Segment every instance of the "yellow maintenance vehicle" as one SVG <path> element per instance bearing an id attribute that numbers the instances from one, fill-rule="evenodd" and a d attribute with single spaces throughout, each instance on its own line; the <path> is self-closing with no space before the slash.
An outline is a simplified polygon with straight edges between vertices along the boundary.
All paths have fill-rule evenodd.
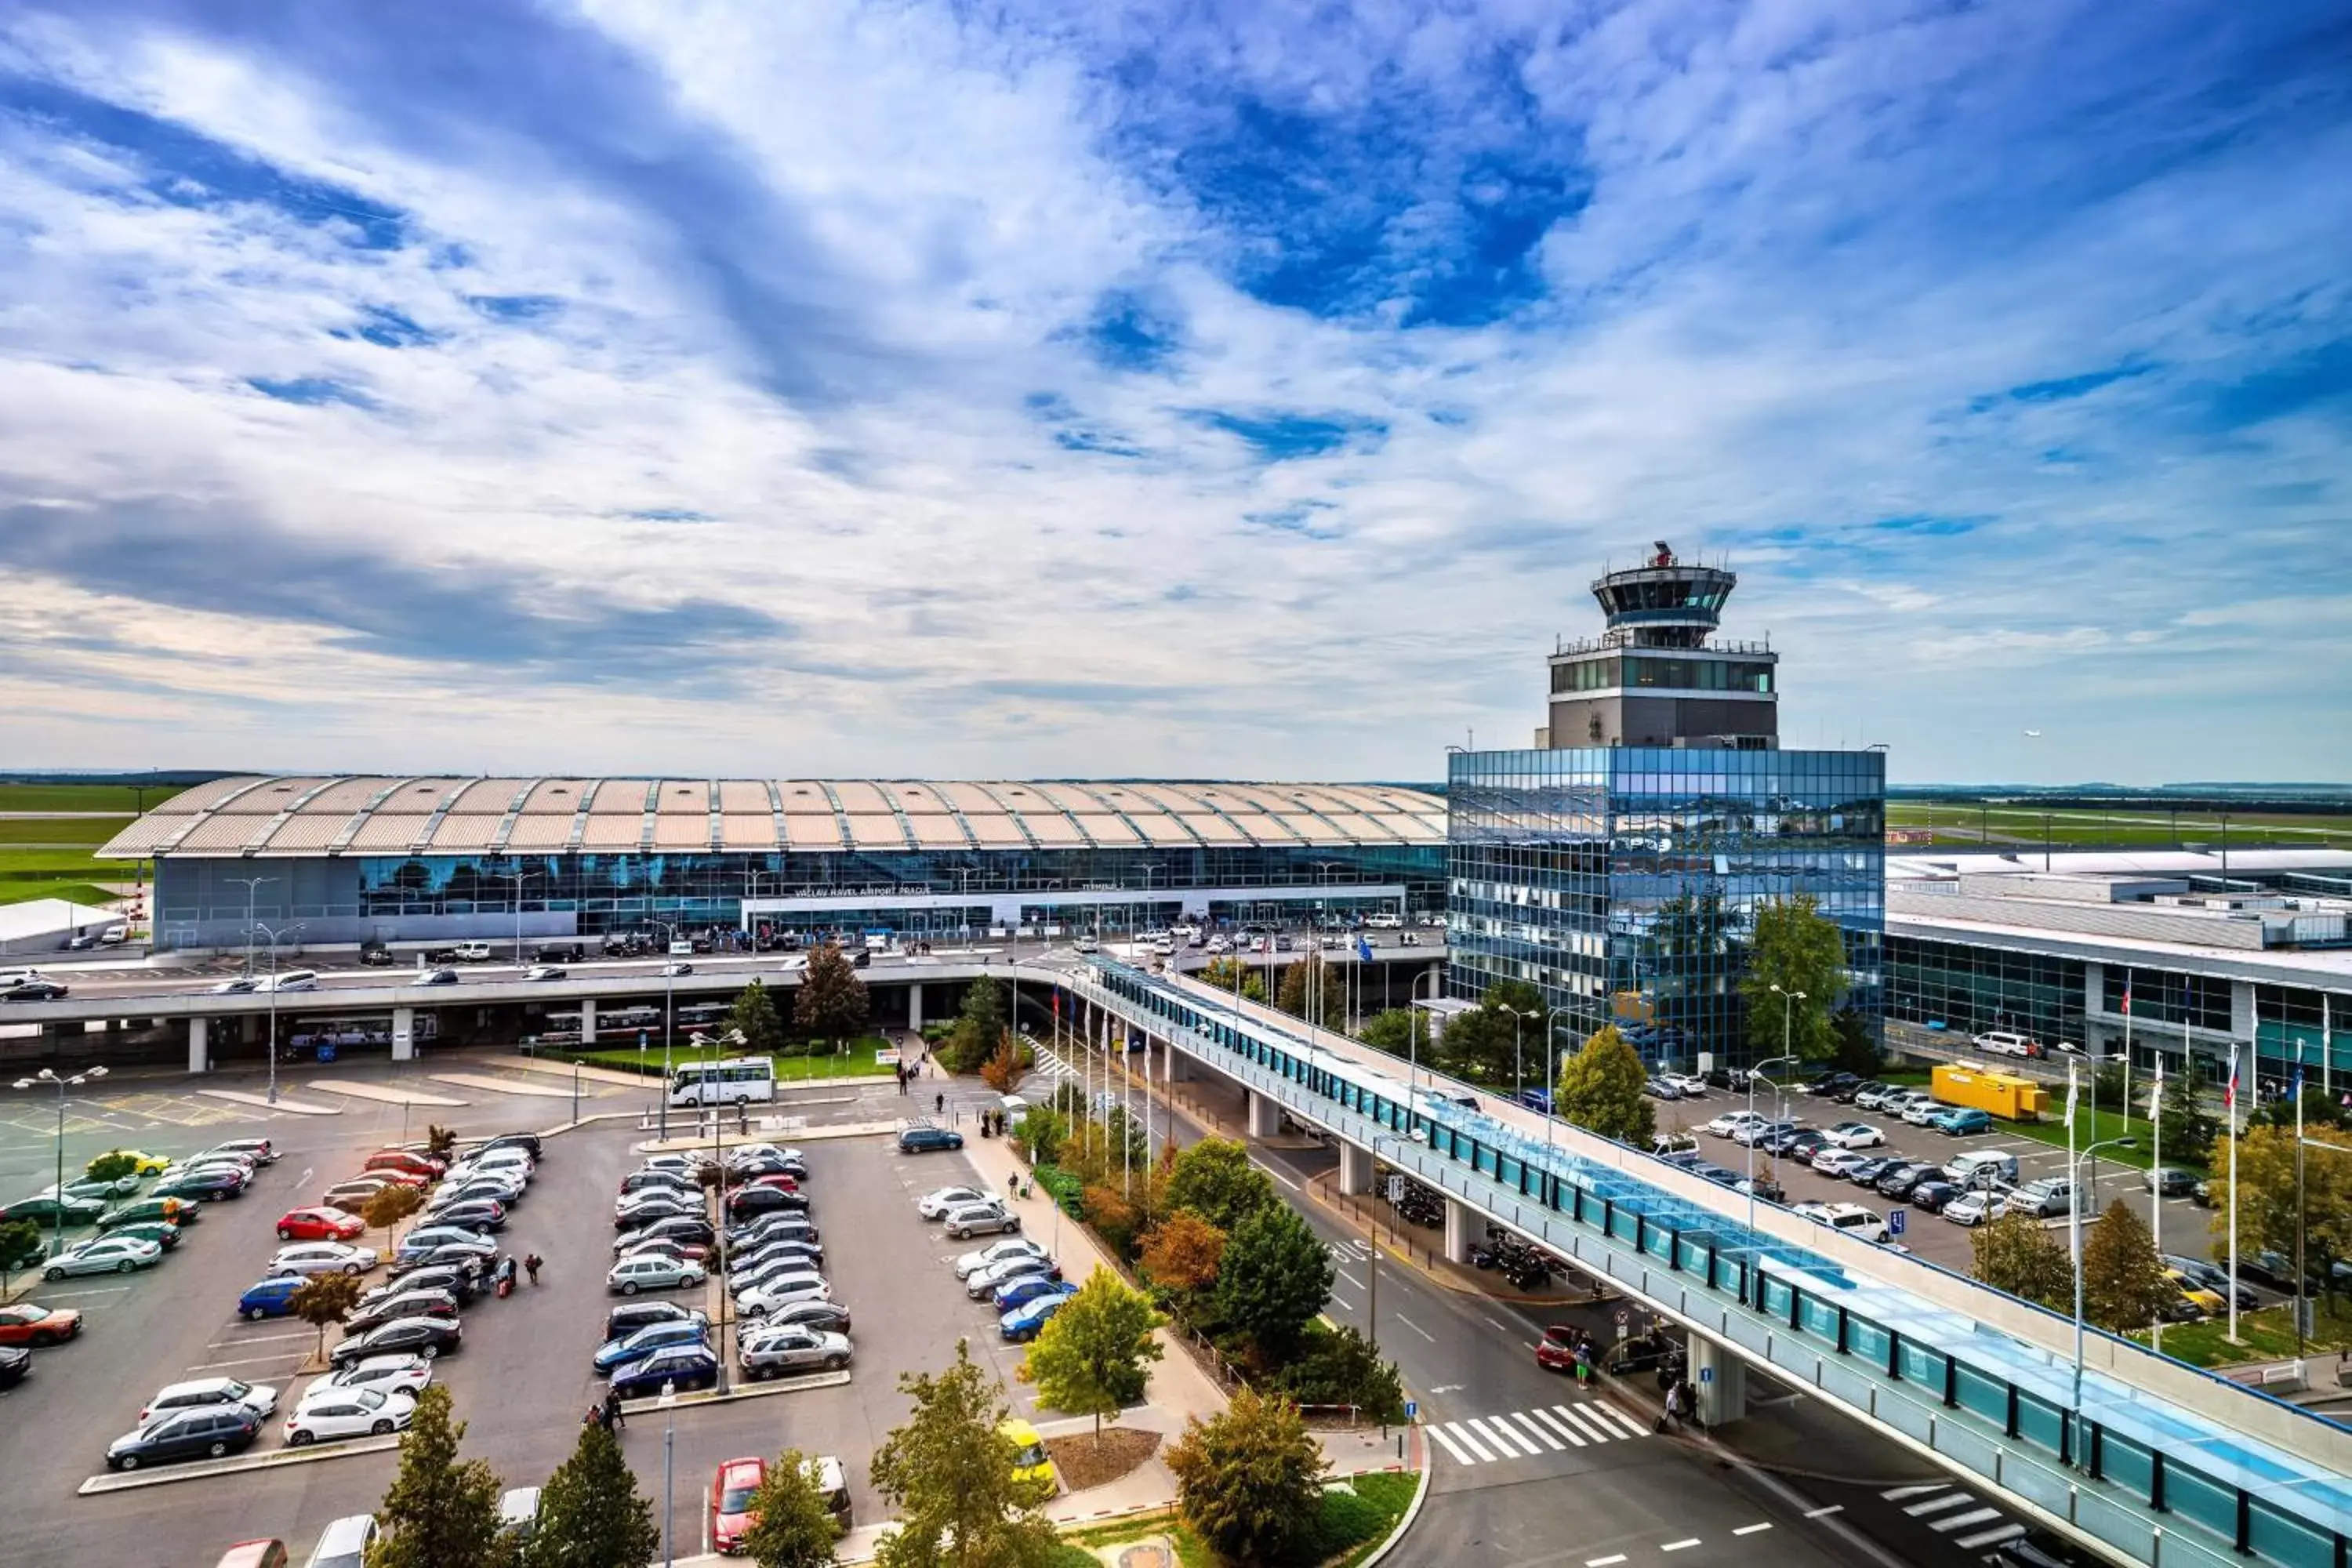
<path id="1" fill-rule="evenodd" d="M 2042 1114 L 2046 1099 L 2045 1088 L 2035 1080 L 1999 1070 L 1953 1064 L 1939 1064 L 1932 1069 L 1930 1093 L 1937 1101 L 1955 1106 L 1979 1109 L 1996 1116 L 2013 1121 L 2034 1121 Z"/>

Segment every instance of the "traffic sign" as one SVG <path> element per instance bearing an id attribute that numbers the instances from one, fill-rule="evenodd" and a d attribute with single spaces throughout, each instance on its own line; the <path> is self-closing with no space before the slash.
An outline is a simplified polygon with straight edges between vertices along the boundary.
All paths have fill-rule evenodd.
<path id="1" fill-rule="evenodd" d="M 1629 1322 L 1629 1310 L 1621 1307 L 1614 1315 L 1614 1321 L 1621 1328 Z"/>
<path id="2" fill-rule="evenodd" d="M 1392 1174 L 1387 1180 L 1387 1201 L 1393 1204 L 1401 1202 L 1404 1193 L 1404 1179 L 1402 1175 Z"/>
<path id="3" fill-rule="evenodd" d="M 1903 1208 L 1898 1207 L 1889 1210 L 1886 1218 L 1887 1234 L 1891 1237 L 1898 1237 L 1905 1234 L 1906 1220 L 1906 1211 Z"/>
<path id="4" fill-rule="evenodd" d="M 1698 1369 L 1698 1380 L 1702 1384 L 1712 1384 L 1715 1369 L 1710 1366 L 1703 1366 Z"/>
<path id="5" fill-rule="evenodd" d="M 1406 1401 L 1404 1408 L 1405 1419 L 1409 1422 L 1416 1418 L 1418 1410 L 1417 1401 Z"/>

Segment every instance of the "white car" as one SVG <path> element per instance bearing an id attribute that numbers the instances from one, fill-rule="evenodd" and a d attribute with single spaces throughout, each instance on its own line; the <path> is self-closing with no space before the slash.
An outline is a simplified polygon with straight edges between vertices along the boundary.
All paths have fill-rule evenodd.
<path id="1" fill-rule="evenodd" d="M 964 1277 L 967 1295 L 974 1300 L 989 1300 L 1000 1284 L 1025 1276 L 1049 1274 L 1055 1266 L 1050 1258 L 1041 1253 L 1010 1255 Z"/>
<path id="2" fill-rule="evenodd" d="M 674 1289 L 700 1286 L 708 1277 L 704 1268 L 696 1262 L 646 1254 L 625 1257 L 607 1271 L 607 1291 L 631 1297 L 644 1290 Z"/>
<path id="3" fill-rule="evenodd" d="M 1741 1127 L 1765 1123 L 1770 1120 L 1762 1113 L 1747 1110 L 1739 1110 L 1720 1115 L 1705 1123 L 1702 1130 L 1710 1135 L 1722 1138 L 1732 1138 Z"/>
<path id="4" fill-rule="evenodd" d="M 1657 1075 L 1675 1088 L 1686 1098 L 1704 1098 L 1710 1087 L 1705 1077 L 1696 1073 L 1680 1074 L 1668 1072 Z"/>
<path id="5" fill-rule="evenodd" d="M 940 1188 L 924 1194 L 917 1201 L 918 1211 L 924 1219 L 941 1220 L 951 1209 L 975 1205 L 1003 1205 L 1003 1199 L 992 1189 L 958 1185 Z"/>
<path id="6" fill-rule="evenodd" d="M 1926 1126 L 1949 1108 L 1929 1097 L 1923 1096 L 1907 1103 L 1901 1111 L 1901 1118 L 1908 1125 Z"/>
<path id="7" fill-rule="evenodd" d="M 727 1150 L 727 1163 L 736 1165 L 756 1160 L 773 1159 L 790 1162 L 803 1162 L 805 1157 L 801 1150 L 763 1142 L 734 1145 Z M 654 1162 L 648 1161 L 648 1167 L 654 1167 Z"/>
<path id="8" fill-rule="evenodd" d="M 1811 1168 L 1818 1173 L 1843 1179 L 1856 1167 L 1864 1163 L 1867 1157 L 1854 1151 L 1832 1146 L 1823 1148 L 1811 1162 Z"/>
<path id="9" fill-rule="evenodd" d="M 356 1386 L 313 1385 L 288 1415 L 285 1424 L 285 1441 L 289 1447 L 303 1447 L 315 1442 L 370 1436 L 387 1436 L 409 1426 L 415 1405 L 415 1394 L 404 1391 Z"/>
<path id="10" fill-rule="evenodd" d="M 560 981 L 567 978 L 567 971 L 561 966 L 541 964 L 532 966 L 526 971 L 526 981 L 536 982 Z"/>
<path id="11" fill-rule="evenodd" d="M 303 1392 L 304 1402 L 325 1387 L 372 1388 L 382 1392 L 415 1394 L 432 1381 L 433 1363 L 413 1354 L 389 1353 L 362 1359 L 311 1383 Z"/>
<path id="12" fill-rule="evenodd" d="M 954 1272 L 959 1279 L 967 1279 L 980 1270 L 1015 1257 L 1042 1258 L 1047 1256 L 1045 1245 L 1024 1237 L 1011 1237 L 977 1250 L 962 1254 L 953 1262 Z"/>
<path id="13" fill-rule="evenodd" d="M 374 1268 L 381 1258 L 375 1248 L 323 1241 L 290 1245 L 278 1249 L 266 1273 L 273 1277 L 289 1274 L 310 1275 L 339 1271 L 357 1276 Z"/>
<path id="14" fill-rule="evenodd" d="M 1856 1150 L 1885 1147 L 1885 1141 L 1883 1131 L 1876 1127 L 1857 1121 L 1846 1121 L 1826 1130 L 1823 1135 L 1829 1142 L 1843 1150 Z"/>
<path id="15" fill-rule="evenodd" d="M 1965 1193 L 1952 1199 L 1940 1212 L 1943 1219 L 1966 1226 L 1972 1226 L 1982 1223 L 1994 1216 L 2007 1193 L 1979 1190 Z"/>
<path id="16" fill-rule="evenodd" d="M 782 1307 L 802 1301 L 832 1299 L 830 1286 L 822 1276 L 812 1271 L 802 1271 L 771 1276 L 761 1285 L 740 1294 L 735 1300 L 740 1313 L 749 1317 L 762 1318 Z"/>
<path id="17" fill-rule="evenodd" d="M 960 1241 L 979 1234 L 1016 1233 L 1020 1230 L 1020 1220 L 999 1202 L 961 1205 L 949 1210 L 943 1217 L 944 1231 L 950 1237 Z"/>
<path id="18" fill-rule="evenodd" d="M 142 1408 L 135 1425 L 142 1430 L 156 1420 L 193 1407 L 240 1405 L 264 1417 L 275 1411 L 279 1393 L 276 1386 L 250 1384 L 226 1376 L 186 1381 L 163 1387 Z"/>

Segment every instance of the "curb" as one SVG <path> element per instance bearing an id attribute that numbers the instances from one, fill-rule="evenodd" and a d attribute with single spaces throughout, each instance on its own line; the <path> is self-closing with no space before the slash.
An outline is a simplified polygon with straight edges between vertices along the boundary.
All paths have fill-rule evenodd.
<path id="1" fill-rule="evenodd" d="M 724 1392 L 700 1391 L 676 1395 L 674 1408 L 682 1409 L 735 1403 L 751 1399 L 846 1385 L 853 1380 L 846 1370 L 803 1374 L 795 1378 L 770 1380 Z M 621 1407 L 625 1415 L 658 1411 L 662 1407 L 658 1397 L 623 1401 Z"/>
<path id="2" fill-rule="evenodd" d="M 89 1497 L 145 1488 L 278 1468 L 350 1457 L 397 1450 L 401 1438 L 396 1435 L 276 1450 L 257 1457 L 245 1456 L 126 1472 L 114 1472 L 88 1478 L 77 1489 L 78 1496 Z"/>
<path id="3" fill-rule="evenodd" d="M 607 1121 L 621 1120 L 635 1120 L 638 1113 L 635 1111 L 619 1111 L 583 1115 L 576 1121 L 563 1122 L 541 1131 L 537 1135 L 544 1139 Z"/>
<path id="4" fill-rule="evenodd" d="M 1414 1495 L 1407 1510 L 1387 1539 L 1360 1563 L 1357 1568 L 1372 1568 L 1385 1559 L 1412 1529 L 1430 1492 L 1433 1468 L 1426 1464 L 1418 1471 L 1419 1480 Z"/>

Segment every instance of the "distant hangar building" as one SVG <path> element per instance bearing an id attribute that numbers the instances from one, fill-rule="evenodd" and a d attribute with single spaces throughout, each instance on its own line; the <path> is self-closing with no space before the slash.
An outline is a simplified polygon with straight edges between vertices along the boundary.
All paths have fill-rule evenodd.
<path id="1" fill-rule="evenodd" d="M 158 950 L 242 945 L 251 921 L 301 924 L 306 943 L 509 937 L 567 938 L 707 927 L 881 931 L 918 938 L 1023 927 L 1143 929 L 1189 915 L 1239 921 L 1309 918 L 1318 911 L 1433 913 L 1444 908 L 1446 814 L 1442 797 L 1409 788 L 1366 784 L 433 777 L 292 777 L 246 774 L 199 784 L 147 813 L 98 852 L 102 858 L 154 859 L 153 933 Z"/>

